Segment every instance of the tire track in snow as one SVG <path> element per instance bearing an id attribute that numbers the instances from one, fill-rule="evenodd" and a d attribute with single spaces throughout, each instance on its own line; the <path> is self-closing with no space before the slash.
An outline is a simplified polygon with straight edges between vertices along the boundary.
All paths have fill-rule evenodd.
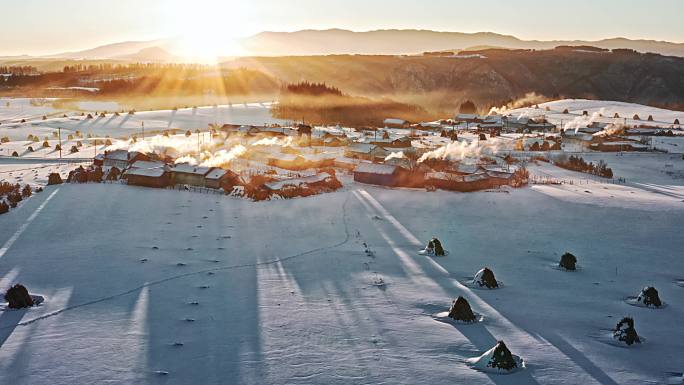
<path id="1" fill-rule="evenodd" d="M 328 246 L 320 247 L 285 257 L 267 261 L 245 264 L 218 267 L 191 272 L 172 276 L 154 281 L 148 282 L 123 292 L 66 307 L 16 324 L 4 327 L 0 327 L 0 330 L 24 326 L 52 317 L 68 311 L 111 300 L 128 295 L 149 287 L 158 285 L 175 280 L 184 278 L 195 275 L 204 274 L 209 272 L 224 271 L 253 267 L 257 268 L 284 262 L 312 254 L 333 249 L 345 245 L 351 238 L 348 226 L 347 215 L 347 205 L 349 200 L 350 194 L 348 194 L 342 206 L 342 221 L 344 225 L 345 235 L 343 240 Z M 48 199 L 52 197 L 57 191 L 55 191 Z M 41 206 L 43 208 L 47 200 Z M 33 217 L 38 213 L 34 213 Z"/>
<path id="2" fill-rule="evenodd" d="M 10 248 L 22 234 L 30 224 L 44 208 L 51 199 L 56 195 L 60 188 L 58 188 L 51 193 L 45 201 L 40 204 L 40 205 L 19 228 L 3 245 L 0 249 L 0 258 L 2 258 Z"/>
<path id="3" fill-rule="evenodd" d="M 469 301 L 476 303 L 486 318 L 492 320 L 489 324 L 485 325 L 492 335 L 499 339 L 497 335 L 501 335 L 505 333 L 506 339 L 511 339 L 516 342 L 517 348 L 527 352 L 532 357 L 534 352 L 542 352 L 542 356 L 556 364 L 549 368 L 554 369 L 572 367 L 577 377 L 578 383 L 591 384 L 597 384 L 601 382 L 552 343 L 540 335 L 533 335 L 517 326 L 477 294 L 469 287 L 457 280 L 451 278 L 451 273 L 428 256 L 420 256 L 425 259 L 453 284 L 456 289 L 460 290 Z M 362 200 L 366 209 L 373 208 L 377 214 L 381 215 L 407 240 L 413 245 L 421 247 L 424 245 L 414 235 L 393 216 L 367 191 L 361 189 L 354 192 L 357 199 Z M 426 274 L 422 270 L 420 274 Z M 403 254 L 409 254 L 402 251 Z M 555 382 L 552 378 L 551 382 Z"/>

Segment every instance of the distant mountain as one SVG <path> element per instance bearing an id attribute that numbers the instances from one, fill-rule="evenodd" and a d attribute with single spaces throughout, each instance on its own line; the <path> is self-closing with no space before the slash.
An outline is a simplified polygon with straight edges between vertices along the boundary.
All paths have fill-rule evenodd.
<path id="1" fill-rule="evenodd" d="M 427 30 L 377 30 L 365 32 L 356 32 L 339 29 L 305 30 L 293 32 L 263 32 L 241 40 L 241 45 L 249 55 L 260 56 L 351 54 L 414 54 L 429 51 L 460 50 L 475 46 L 490 46 L 515 49 L 549 49 L 561 45 L 589 45 L 607 49 L 620 48 L 634 49 L 640 52 L 653 52 L 665 55 L 684 56 L 684 43 L 677 43 L 649 40 L 632 40 L 624 38 L 615 38 L 592 41 L 575 40 L 571 41 L 550 41 L 522 40 L 513 36 L 487 32 L 470 33 L 452 32 L 442 32 Z"/>
<path id="2" fill-rule="evenodd" d="M 158 39 L 160 40 L 142 41 L 134 41 L 122 42 L 104 45 L 82 51 L 68 52 L 45 56 L 45 58 L 76 59 L 116 59 L 124 56 L 135 55 L 143 50 L 155 47 L 163 47 L 168 44 L 169 40 L 167 39 Z"/>
<path id="3" fill-rule="evenodd" d="M 143 62 L 170 63 L 177 62 L 183 62 L 185 59 L 179 56 L 171 54 L 166 50 L 160 47 L 155 46 L 153 47 L 144 48 L 135 53 L 131 54 L 118 56 L 114 58 L 126 61 Z"/>

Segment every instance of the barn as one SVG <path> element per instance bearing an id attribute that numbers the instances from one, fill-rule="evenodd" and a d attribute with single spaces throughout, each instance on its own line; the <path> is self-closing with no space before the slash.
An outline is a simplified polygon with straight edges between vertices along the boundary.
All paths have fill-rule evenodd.
<path id="1" fill-rule="evenodd" d="M 149 160 L 150 158 L 145 154 L 138 152 L 134 151 L 130 152 L 124 149 L 118 149 L 120 150 L 106 151 L 103 160 L 103 167 L 116 167 L 120 169 L 125 169 L 131 164 L 137 161 L 142 160 Z"/>
<path id="2" fill-rule="evenodd" d="M 206 187 L 218 189 L 226 187 L 230 188 L 240 183 L 240 177 L 235 173 L 231 171 L 220 168 L 213 168 L 205 177 L 205 181 Z"/>
<path id="3" fill-rule="evenodd" d="M 424 181 L 422 173 L 418 172 L 414 173 L 402 167 L 395 165 L 361 162 L 353 172 L 355 181 L 362 183 L 395 187 L 418 187 L 422 186 Z"/>
<path id="4" fill-rule="evenodd" d="M 171 170 L 171 178 L 173 184 L 178 184 L 201 187 L 205 187 L 206 181 L 205 176 L 213 169 L 209 167 L 195 166 L 185 163 L 181 163 L 175 165 Z"/>
<path id="5" fill-rule="evenodd" d="M 128 185 L 158 188 L 164 188 L 170 185 L 170 175 L 166 168 L 160 167 L 156 168 L 132 168 L 125 172 Z"/>

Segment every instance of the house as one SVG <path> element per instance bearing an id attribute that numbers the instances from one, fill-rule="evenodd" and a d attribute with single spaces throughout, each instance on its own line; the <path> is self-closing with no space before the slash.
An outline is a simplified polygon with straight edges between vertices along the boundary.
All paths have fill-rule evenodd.
<path id="1" fill-rule="evenodd" d="M 628 141 L 617 141 L 613 142 L 609 142 L 595 143 L 590 145 L 590 149 L 597 151 L 608 152 L 620 152 L 635 151 L 639 152 L 648 151 L 649 146 L 641 143 Z"/>
<path id="2" fill-rule="evenodd" d="M 164 188 L 170 185 L 171 182 L 169 173 L 166 167 L 158 167 L 154 168 L 131 168 L 124 173 L 128 184 L 131 185 L 156 188 Z"/>
<path id="3" fill-rule="evenodd" d="M 267 158 L 267 163 L 269 166 L 276 167 L 289 170 L 301 170 L 312 167 L 302 156 L 294 154 L 282 153 L 277 153 L 275 154 L 269 154 Z"/>
<path id="4" fill-rule="evenodd" d="M 313 185 L 320 183 L 331 177 L 331 175 L 326 172 L 321 173 L 305 177 L 298 178 L 294 178 L 278 180 L 274 181 L 264 184 L 265 188 L 272 191 L 279 191 L 284 189 L 288 187 L 299 187 Z"/>
<path id="5" fill-rule="evenodd" d="M 131 164 L 137 161 L 142 160 L 149 160 L 150 158 L 145 154 L 138 152 L 134 151 L 130 152 L 124 149 L 118 149 L 120 150 L 106 151 L 102 162 L 104 167 L 116 167 L 120 169 L 125 169 Z"/>
<path id="6" fill-rule="evenodd" d="M 171 179 L 173 184 L 180 184 L 201 187 L 205 187 L 206 183 L 205 176 L 213 169 L 209 167 L 194 166 L 187 163 L 180 163 L 171 168 Z"/>
<path id="7" fill-rule="evenodd" d="M 370 143 L 365 143 L 355 142 L 348 146 L 345 151 L 343 156 L 350 158 L 370 160 L 377 159 L 384 159 L 388 155 L 388 151 L 381 147 Z"/>
<path id="8" fill-rule="evenodd" d="M 386 127 L 399 128 L 405 128 L 409 126 L 409 124 L 406 120 L 393 118 L 388 118 L 383 121 L 384 126 Z"/>
<path id="9" fill-rule="evenodd" d="M 236 185 L 240 183 L 240 177 L 235 173 L 229 170 L 224 169 L 216 167 L 212 169 L 205 177 L 205 183 L 206 187 L 211 188 L 217 189 L 224 188 L 231 188 Z"/>
<path id="10" fill-rule="evenodd" d="M 410 148 L 412 140 L 408 136 L 403 136 L 396 139 L 387 139 L 371 140 L 370 143 L 378 146 L 382 146 L 384 148 Z"/>
<path id="11" fill-rule="evenodd" d="M 482 118 L 477 114 L 468 114 L 460 113 L 455 116 L 454 121 L 457 122 L 478 123 L 482 122 Z"/>
<path id="12" fill-rule="evenodd" d="M 355 181 L 362 183 L 395 187 L 420 187 L 423 183 L 423 175 L 419 173 L 413 173 L 399 166 L 394 165 L 362 162 L 356 168 L 353 172 Z"/>

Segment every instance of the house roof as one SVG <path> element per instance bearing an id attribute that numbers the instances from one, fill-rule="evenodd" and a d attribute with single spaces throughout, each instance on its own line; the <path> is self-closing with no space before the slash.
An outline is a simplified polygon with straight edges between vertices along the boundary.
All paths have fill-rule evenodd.
<path id="1" fill-rule="evenodd" d="M 306 177 L 286 179 L 270 182 L 263 185 L 267 188 L 271 190 L 279 190 L 287 186 L 299 186 L 314 183 L 320 182 L 330 177 L 330 174 L 326 173 L 321 173 Z"/>
<path id="2" fill-rule="evenodd" d="M 176 173 L 183 173 L 190 174 L 203 175 L 203 176 L 207 174 L 211 171 L 211 167 L 195 166 L 191 165 L 187 163 L 181 163 L 174 165 L 172 171 Z"/>
<path id="3" fill-rule="evenodd" d="M 109 151 L 105 153 L 105 159 L 112 160 L 119 160 L 128 161 L 129 159 L 129 152 L 126 150 L 122 149 L 118 149 L 118 150 Z"/>
<path id="4" fill-rule="evenodd" d="M 383 164 L 375 163 L 363 162 L 358 165 L 354 171 L 356 173 L 367 173 L 376 174 L 389 175 L 394 173 L 401 167 L 394 165 Z"/>
<path id="5" fill-rule="evenodd" d="M 405 120 L 401 119 L 391 118 L 389 118 L 384 120 L 384 124 L 399 125 L 403 125 L 407 123 Z"/>
<path id="6" fill-rule="evenodd" d="M 158 161 L 135 161 L 131 166 L 131 168 L 141 168 L 145 169 L 156 168 L 162 168 L 167 165 L 166 164 L 162 162 Z"/>
<path id="7" fill-rule="evenodd" d="M 126 171 L 126 175 L 130 175 L 150 177 L 159 177 L 163 176 L 167 171 L 163 168 L 133 168 Z"/>
<path id="8" fill-rule="evenodd" d="M 351 152 L 362 153 L 369 153 L 374 150 L 377 146 L 372 144 L 355 142 L 355 143 L 350 144 L 347 148 L 347 150 Z"/>
<path id="9" fill-rule="evenodd" d="M 205 177 L 206 179 L 215 180 L 217 180 L 221 178 L 227 174 L 228 172 L 227 170 L 219 168 L 213 168 Z"/>

